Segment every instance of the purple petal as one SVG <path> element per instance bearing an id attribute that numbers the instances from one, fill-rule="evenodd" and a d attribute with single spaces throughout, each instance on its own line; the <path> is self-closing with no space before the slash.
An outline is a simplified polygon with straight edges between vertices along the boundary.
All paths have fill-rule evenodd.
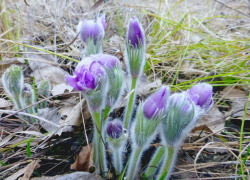
<path id="1" fill-rule="evenodd" d="M 114 121 L 110 121 L 107 126 L 107 133 L 111 138 L 116 139 L 120 137 L 122 135 L 123 131 L 122 123 L 118 120 L 112 120 Z"/>
<path id="2" fill-rule="evenodd" d="M 120 65 L 120 61 L 114 56 L 109 55 L 105 54 L 99 54 L 94 56 L 95 60 L 99 62 L 103 67 L 107 66 L 108 68 L 113 69 L 116 67 Z"/>
<path id="3" fill-rule="evenodd" d="M 98 18 L 99 23 L 101 23 L 103 27 L 104 31 L 106 28 L 106 23 L 105 18 L 105 14 L 104 14 Z"/>
<path id="4" fill-rule="evenodd" d="M 139 46 L 139 42 L 143 43 L 144 41 L 144 31 L 139 22 L 137 19 L 137 18 L 134 17 L 130 19 L 128 31 L 128 38 L 127 40 L 129 44 L 130 42 L 132 46 L 136 48 L 137 47 Z"/>
<path id="5" fill-rule="evenodd" d="M 65 75 L 66 80 L 70 86 L 71 86 L 75 89 L 80 91 L 84 90 L 82 88 L 78 86 L 78 78 L 75 76 L 73 76 Z"/>
<path id="6" fill-rule="evenodd" d="M 87 42 L 88 38 L 94 38 L 96 39 L 101 37 L 104 36 L 104 31 L 103 24 L 101 23 L 96 22 L 93 20 L 83 20 L 83 21 L 80 33 L 79 35 L 82 41 Z"/>
<path id="7" fill-rule="evenodd" d="M 166 106 L 167 98 L 169 97 L 170 91 L 169 87 L 167 86 L 163 86 L 160 88 L 146 100 L 143 108 L 143 112 L 145 116 L 149 119 L 151 119 L 155 113 L 156 116 L 161 110 L 163 110 Z"/>

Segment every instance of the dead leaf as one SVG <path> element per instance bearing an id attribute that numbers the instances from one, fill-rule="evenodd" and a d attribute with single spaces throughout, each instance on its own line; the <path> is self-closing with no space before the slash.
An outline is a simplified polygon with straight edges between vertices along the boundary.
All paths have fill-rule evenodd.
<path id="1" fill-rule="evenodd" d="M 93 167 L 93 163 L 92 158 L 93 150 L 92 145 L 88 145 L 90 146 L 86 146 L 82 147 L 82 149 L 78 155 L 74 163 L 74 164 L 71 165 L 71 169 L 78 171 L 84 171 L 89 172 L 91 166 L 92 167 Z"/>
<path id="2" fill-rule="evenodd" d="M 104 0 L 100 0 L 98 1 L 90 8 L 89 12 L 97 10 L 100 5 L 103 5 L 101 4 L 105 1 Z"/>
<path id="3" fill-rule="evenodd" d="M 54 96 L 60 94 L 62 94 L 66 91 L 64 90 L 68 90 L 70 93 L 73 89 L 73 87 L 65 83 L 60 83 L 62 84 L 54 85 L 51 92 L 53 95 Z"/>
<path id="4" fill-rule="evenodd" d="M 8 101 L 2 98 L 0 98 L 0 108 L 3 108 L 1 109 L 9 107 L 13 104 L 11 104 L 10 101 Z"/>
<path id="5" fill-rule="evenodd" d="M 6 145 L 4 144 L 8 143 L 11 138 L 14 137 L 14 134 L 11 134 L 9 135 L 0 141 L 0 147 Z"/>
<path id="6" fill-rule="evenodd" d="M 81 180 L 79 179 L 86 180 L 103 180 L 100 176 L 96 174 L 92 174 L 87 172 L 76 172 L 62 176 L 56 178 L 55 180 L 79 180 L 77 179 Z"/>
<path id="7" fill-rule="evenodd" d="M 224 99 L 228 99 L 233 101 L 234 100 L 240 98 L 247 99 L 247 94 L 245 93 L 246 92 L 237 88 L 227 87 L 222 91 L 221 91 L 219 95 Z"/>
<path id="8" fill-rule="evenodd" d="M 33 73 L 32 71 L 31 76 L 35 77 L 35 82 L 37 83 L 46 78 L 50 80 L 52 86 L 64 83 L 66 83 L 65 76 L 67 73 L 65 71 L 58 67 L 53 66 L 49 66 L 47 67 L 36 69 Z"/>
<path id="9" fill-rule="evenodd" d="M 38 164 L 39 160 L 33 160 L 32 162 L 27 165 L 27 166 L 21 169 L 15 173 L 5 179 L 8 180 L 15 180 L 19 178 L 17 177 L 19 177 L 23 174 L 27 173 L 27 176 L 31 171 L 33 172 L 35 168 L 38 168 L 39 166 Z M 24 180 L 23 178 L 22 180 Z M 25 180 L 27 180 L 26 178 Z"/>
<path id="10" fill-rule="evenodd" d="M 237 98 L 232 101 L 231 108 L 231 112 L 230 112 L 225 115 L 230 115 L 230 116 L 235 118 L 238 117 L 243 117 L 244 114 L 245 104 L 247 101 L 247 97 L 245 98 Z M 247 115 L 245 120 L 250 120 L 250 117 Z M 250 105 L 249 103 L 248 109 L 250 109 Z"/>
<path id="11" fill-rule="evenodd" d="M 28 165 L 26 168 L 26 170 L 23 177 L 18 179 L 22 180 L 29 180 L 31 176 L 35 169 L 40 167 L 41 166 L 37 163 L 41 160 L 34 160 L 29 164 Z"/>
<path id="12" fill-rule="evenodd" d="M 59 113 L 57 108 L 53 107 L 54 108 L 48 108 L 40 109 L 38 110 L 39 114 L 39 116 L 43 117 L 43 118 L 52 122 L 59 125 L 59 122 L 61 117 Z M 54 126 L 52 126 L 49 124 L 43 121 L 40 121 L 40 124 L 46 131 L 51 132 L 57 130 L 58 128 Z"/>
<path id="13" fill-rule="evenodd" d="M 198 123 L 197 126 L 202 126 L 206 125 L 213 133 L 218 131 L 224 128 L 225 124 L 225 119 L 223 114 L 219 111 L 218 107 L 214 106 L 213 106 L 211 110 L 205 115 L 202 118 Z"/>

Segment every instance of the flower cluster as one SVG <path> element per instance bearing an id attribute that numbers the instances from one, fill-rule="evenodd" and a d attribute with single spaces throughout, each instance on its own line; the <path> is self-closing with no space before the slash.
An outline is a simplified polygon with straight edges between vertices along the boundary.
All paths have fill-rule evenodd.
<path id="1" fill-rule="evenodd" d="M 123 71 L 120 61 L 114 56 L 102 53 L 102 43 L 106 29 L 105 14 L 94 20 L 84 20 L 80 22 L 77 29 L 80 39 L 85 43 L 85 55 L 77 65 L 72 75 L 65 76 L 67 82 L 76 90 L 81 91 L 86 101 L 93 120 L 93 128 L 94 130 L 92 142 L 93 146 L 93 160 L 99 174 L 101 174 L 104 178 L 109 170 L 106 155 L 106 143 L 112 152 L 110 165 L 114 168 L 116 176 L 121 174 L 125 164 L 129 165 L 128 166 L 125 173 L 126 179 L 131 180 L 136 179 L 137 174 L 143 152 L 148 148 L 157 135 L 160 137 L 163 146 L 158 148 L 150 163 L 144 173 L 149 178 L 158 172 L 158 179 L 168 179 L 170 172 L 174 165 L 176 155 L 180 146 L 187 134 L 194 128 L 198 121 L 213 105 L 212 93 L 213 89 L 211 85 L 207 83 L 199 83 L 195 85 L 190 89 L 182 92 L 171 94 L 169 86 L 161 86 L 144 101 L 140 102 L 137 108 L 135 105 L 135 99 L 137 92 L 137 87 L 145 65 L 146 45 L 145 33 L 142 25 L 136 17 L 132 17 L 129 22 L 125 42 L 125 57 L 126 69 L 130 85 L 128 88 L 128 100 L 126 103 L 124 117 L 123 121 L 117 118 L 113 120 L 109 117 L 110 113 L 119 105 L 119 101 L 124 93 L 123 86 L 124 82 Z M 27 113 L 35 114 L 36 110 L 32 104 L 35 104 L 35 92 L 32 86 L 24 83 L 22 68 L 13 65 L 3 74 L 2 79 L 4 88 L 8 95 L 13 101 L 16 108 L 19 109 L 26 108 Z M 49 96 L 51 87 L 49 80 L 45 79 L 38 84 L 37 89 L 38 94 L 46 98 Z M 129 162 L 124 164 L 123 154 L 127 140 L 131 142 L 131 152 Z M 151 167 L 158 167 L 160 163 L 162 165 L 157 171 Z M 132 117 L 132 110 L 137 110 L 133 119 Z M 44 103 L 39 106 L 44 108 L 48 105 Z"/>

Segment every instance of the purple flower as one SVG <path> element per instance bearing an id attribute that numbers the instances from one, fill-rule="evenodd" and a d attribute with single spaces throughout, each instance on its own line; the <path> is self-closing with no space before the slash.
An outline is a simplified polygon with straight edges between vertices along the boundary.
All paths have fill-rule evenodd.
<path id="1" fill-rule="evenodd" d="M 196 105 L 200 106 L 200 107 L 205 109 L 209 109 L 213 103 L 212 95 L 213 89 L 211 85 L 207 83 L 198 83 L 198 84 L 192 87 L 188 92 L 188 93 L 190 97 L 194 103 Z"/>
<path id="2" fill-rule="evenodd" d="M 114 139 L 116 139 L 120 138 L 123 133 L 123 129 L 122 124 L 119 120 L 112 120 L 114 121 L 110 121 L 107 126 L 107 132 L 108 136 L 109 136 Z"/>
<path id="3" fill-rule="evenodd" d="M 78 32 L 80 32 L 79 36 L 81 40 L 87 43 L 88 39 L 90 38 L 94 38 L 96 42 L 99 39 L 103 39 L 105 32 L 106 25 L 105 18 L 105 14 L 102 15 L 102 16 L 97 19 L 97 21 L 91 20 L 84 20 L 80 22 L 79 23 L 77 28 Z"/>
<path id="4" fill-rule="evenodd" d="M 132 43 L 130 44 L 135 48 L 137 48 L 141 45 L 139 44 L 143 44 L 145 40 L 144 33 L 144 31 L 141 25 L 137 19 L 137 18 L 134 17 L 130 19 L 128 31 L 127 38 L 128 43 Z"/>
<path id="5" fill-rule="evenodd" d="M 73 76 L 66 75 L 66 81 L 74 88 L 80 91 L 81 91 L 85 92 L 89 90 L 93 90 L 97 87 L 100 80 L 100 77 L 104 75 L 104 72 L 101 65 L 98 62 L 94 61 L 92 57 L 88 57 L 88 58 L 83 59 L 77 66 Z"/>
<path id="6" fill-rule="evenodd" d="M 96 61 L 102 65 L 103 67 L 107 67 L 106 66 L 110 69 L 114 69 L 116 67 L 120 65 L 120 61 L 114 56 L 113 56 L 106 54 L 102 54 L 98 55 L 92 55 L 91 57 Z"/>
<path id="7" fill-rule="evenodd" d="M 168 96 L 169 98 L 170 90 L 168 86 L 162 86 L 153 94 L 147 99 L 144 105 L 143 110 L 144 115 L 149 119 L 150 119 L 155 115 L 156 117 L 160 111 L 165 109 L 167 100 Z"/>

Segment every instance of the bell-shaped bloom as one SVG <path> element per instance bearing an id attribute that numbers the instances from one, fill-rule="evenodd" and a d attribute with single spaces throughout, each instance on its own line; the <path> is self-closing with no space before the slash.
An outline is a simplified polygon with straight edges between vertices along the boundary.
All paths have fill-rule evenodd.
<path id="1" fill-rule="evenodd" d="M 210 84 L 206 83 L 199 83 L 195 85 L 189 90 L 188 89 L 188 93 L 190 97 L 194 103 L 196 105 L 200 106 L 202 109 L 209 110 L 213 103 L 212 92 L 213 94 L 213 88 Z"/>
<path id="2" fill-rule="evenodd" d="M 65 75 L 66 79 L 69 84 L 70 85 L 77 90 L 81 91 L 86 92 L 89 90 L 93 90 L 98 86 L 100 79 L 100 77 L 104 75 L 104 71 L 99 63 L 95 61 L 93 61 L 93 58 L 89 57 L 84 59 L 77 65 L 73 76 Z"/>
<path id="3" fill-rule="evenodd" d="M 8 94 L 11 98 L 16 98 L 20 96 L 22 92 L 24 84 L 24 80 L 22 68 L 16 65 L 12 65 L 12 66 L 8 68 L 5 72 L 2 77 L 2 81 L 4 89 Z"/>
<path id="4" fill-rule="evenodd" d="M 143 109 L 143 112 L 146 118 L 150 119 L 154 116 L 157 116 L 159 113 L 161 111 L 167 108 L 166 107 L 167 100 L 170 94 L 170 90 L 168 86 L 163 86 L 161 87 L 145 101 Z"/>
<path id="5" fill-rule="evenodd" d="M 162 124 L 163 124 L 162 128 L 165 140 L 168 145 L 172 147 L 176 147 L 181 144 L 183 139 L 188 132 L 193 128 L 195 119 L 195 107 L 191 100 L 186 92 L 182 92 L 184 93 L 176 93 L 170 96 L 167 106 L 168 110 L 165 117 L 163 119 Z"/>
<path id="6" fill-rule="evenodd" d="M 102 41 L 104 37 L 105 33 L 106 24 L 105 19 L 105 14 L 104 14 L 96 20 L 86 20 L 80 21 L 77 27 L 77 30 L 79 34 L 80 39 L 85 43 L 86 47 L 85 48 L 86 52 L 86 57 L 90 56 L 92 54 L 97 54 L 102 53 Z"/>
<path id="7" fill-rule="evenodd" d="M 70 85 L 77 90 L 82 91 L 87 100 L 90 111 L 97 111 L 97 109 L 101 109 L 104 107 L 102 107 L 106 99 L 106 93 L 107 95 L 106 88 L 107 90 L 106 75 L 105 70 L 103 69 L 101 64 L 96 61 L 95 62 L 95 58 L 101 57 L 101 55 L 97 55 L 94 59 L 92 56 L 84 59 L 78 64 L 76 68 L 73 76 L 66 75 L 66 79 L 69 84 Z"/>
<path id="8" fill-rule="evenodd" d="M 130 19 L 130 21 L 128 27 L 126 39 L 126 52 L 125 50 L 126 56 L 125 56 L 128 66 L 128 71 L 134 79 L 141 75 L 143 69 L 145 64 L 145 56 L 146 52 L 145 43 L 145 35 L 144 30 L 141 25 L 137 18 L 134 17 Z"/>
<path id="9" fill-rule="evenodd" d="M 127 43 L 132 45 L 134 48 L 138 48 L 143 44 L 145 40 L 144 31 L 141 25 L 137 19 L 137 18 L 134 17 L 130 19 L 128 31 L 127 38 L 128 43 L 127 41 Z"/>
<path id="10" fill-rule="evenodd" d="M 107 132 L 108 136 L 114 139 L 117 139 L 121 137 L 123 133 L 123 127 L 121 122 L 117 120 L 112 120 L 114 121 L 110 121 L 107 125 Z"/>

